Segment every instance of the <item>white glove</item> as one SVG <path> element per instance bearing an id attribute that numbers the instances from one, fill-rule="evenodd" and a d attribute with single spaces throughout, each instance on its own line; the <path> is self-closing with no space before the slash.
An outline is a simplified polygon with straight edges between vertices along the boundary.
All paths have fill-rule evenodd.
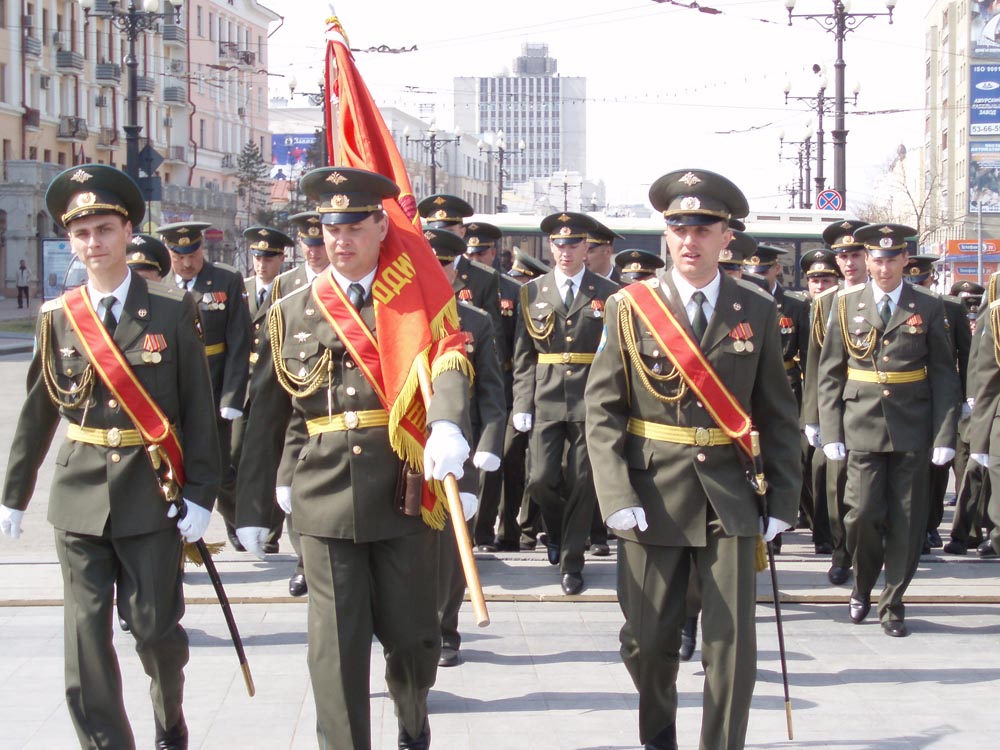
<path id="1" fill-rule="evenodd" d="M 283 512 L 290 515 L 292 511 L 291 488 L 290 486 L 277 486 L 275 489 L 276 502 Z"/>
<path id="2" fill-rule="evenodd" d="M 261 560 L 265 560 L 266 556 L 263 550 L 263 545 L 270 533 L 270 529 L 263 527 L 244 527 L 236 529 L 236 534 L 238 539 L 245 549 Z"/>
<path id="3" fill-rule="evenodd" d="M 963 403 L 961 407 L 961 412 L 960 419 L 966 419 L 970 417 L 972 413 L 974 399 L 969 398 Z"/>
<path id="4" fill-rule="evenodd" d="M 18 539 L 21 534 L 21 522 L 24 515 L 24 511 L 12 509 L 5 506 L 0 505 L 0 532 L 13 539 Z"/>
<path id="5" fill-rule="evenodd" d="M 804 433 L 808 443 L 814 448 L 819 449 L 822 447 L 819 425 L 811 424 L 806 424 L 804 427 Z"/>
<path id="6" fill-rule="evenodd" d="M 982 466 L 989 469 L 990 459 L 988 454 L 984 454 L 972 453 L 969 458 Z"/>
<path id="7" fill-rule="evenodd" d="M 956 453 L 955 449 L 947 447 L 940 446 L 933 448 L 931 460 L 934 465 L 939 466 L 943 466 L 953 459 L 955 457 Z"/>
<path id="8" fill-rule="evenodd" d="M 643 508 L 639 507 L 623 508 L 615 512 L 608 517 L 605 522 L 608 527 L 614 530 L 625 531 L 638 527 L 639 531 L 644 531 L 648 529 L 648 525 Z"/>
<path id="9" fill-rule="evenodd" d="M 474 466 L 479 469 L 486 472 L 493 472 L 499 469 L 501 464 L 501 459 L 493 453 L 479 451 L 475 453 L 473 459 Z"/>
<path id="10" fill-rule="evenodd" d="M 224 420 L 231 421 L 243 416 L 243 411 L 232 407 L 222 407 L 220 410 L 220 415 Z"/>
<path id="11" fill-rule="evenodd" d="M 515 428 L 519 432 L 527 432 L 531 430 L 533 425 L 533 416 L 528 413 L 515 413 L 512 418 L 512 422 Z"/>
<path id="12" fill-rule="evenodd" d="M 477 513 L 479 502 L 477 495 L 473 493 L 459 493 L 465 521 L 469 521 Z"/>
<path id="13" fill-rule="evenodd" d="M 823 445 L 823 451 L 828 460 L 835 461 L 842 461 L 846 459 L 846 448 L 843 442 L 836 442 Z"/>
<path id="14" fill-rule="evenodd" d="M 443 480 L 447 474 L 451 474 L 459 480 L 464 474 L 463 464 L 469 455 L 470 449 L 458 426 L 449 421 L 439 420 L 431 424 L 431 431 L 424 447 L 424 458 L 425 480 Z"/>
<path id="15" fill-rule="evenodd" d="M 762 535 L 764 543 L 770 542 L 780 533 L 790 528 L 789 524 L 775 517 L 768 517 L 766 528 L 762 528 Z M 762 520 L 761 526 L 764 525 Z"/>
<path id="16" fill-rule="evenodd" d="M 211 511 L 184 498 L 185 516 L 177 521 L 177 527 L 184 541 L 192 543 L 196 542 L 202 538 L 209 524 L 211 517 Z M 173 518 L 178 514 L 176 505 L 172 504 L 167 513 L 168 518 Z"/>

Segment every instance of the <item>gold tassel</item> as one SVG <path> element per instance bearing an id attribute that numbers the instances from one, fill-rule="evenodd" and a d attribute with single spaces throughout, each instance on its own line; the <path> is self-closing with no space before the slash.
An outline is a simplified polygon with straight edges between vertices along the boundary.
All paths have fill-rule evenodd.
<path id="1" fill-rule="evenodd" d="M 768 568 L 768 557 L 766 545 L 763 540 L 762 536 L 758 535 L 757 538 L 755 553 L 755 571 L 759 573 Z"/>
<path id="2" fill-rule="evenodd" d="M 185 543 L 184 548 L 183 559 L 184 563 L 189 561 L 199 567 L 203 566 L 204 562 L 197 545 L 194 543 Z M 225 546 L 225 542 L 218 542 L 214 543 L 206 543 L 205 545 L 208 552 L 213 557 L 222 551 Z"/>

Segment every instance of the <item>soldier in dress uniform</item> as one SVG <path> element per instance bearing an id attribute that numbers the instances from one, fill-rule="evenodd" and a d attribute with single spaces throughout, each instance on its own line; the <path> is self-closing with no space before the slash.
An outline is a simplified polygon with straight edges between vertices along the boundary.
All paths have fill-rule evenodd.
<path id="1" fill-rule="evenodd" d="M 329 267 L 330 261 L 326 251 L 322 226 L 321 215 L 315 211 L 306 211 L 289 216 L 290 223 L 296 227 L 297 243 L 304 262 L 295 268 L 280 275 L 275 281 L 271 294 L 273 304 L 282 297 L 312 283 L 315 278 Z M 296 564 L 288 584 L 290 596 L 303 597 L 308 591 L 298 532 L 291 527 L 291 479 L 301 450 L 308 441 L 308 432 L 296 413 L 292 415 L 286 435 L 285 446 L 277 476 L 276 498 L 279 506 L 286 515 L 286 529 L 288 538 L 297 556 Z"/>
<path id="2" fill-rule="evenodd" d="M 966 389 L 972 334 L 965 308 L 959 298 L 952 296 L 938 295 L 944 305 L 945 317 L 960 379 L 961 399 L 958 405 L 960 412 L 955 460 L 942 466 L 930 466 L 929 510 L 927 524 L 927 535 L 923 550 L 924 554 L 930 553 L 931 549 L 944 546 L 938 529 L 944 516 L 944 499 L 950 475 L 953 467 L 957 486 L 961 485 L 968 459 L 968 443 L 962 438 L 972 409 L 966 401 L 967 394 Z M 904 280 L 933 291 L 936 276 L 934 269 L 941 256 L 933 254 L 911 255 L 904 270 Z"/>
<path id="3" fill-rule="evenodd" d="M 195 306 L 190 296 L 171 286 L 148 282 L 127 267 L 128 244 L 146 209 L 138 187 L 124 172 L 104 165 L 84 165 L 61 172 L 49 186 L 45 201 L 53 221 L 67 230 L 72 251 L 87 268 L 87 284 L 43 305 L 39 318 L 35 351 L 28 373 L 28 392 L 14 433 L 0 512 L 0 531 L 15 539 L 61 416 L 69 424 L 53 475 L 48 512 L 64 582 L 66 701 L 82 749 L 133 750 L 136 746 L 123 701 L 122 680 L 112 639 L 113 594 L 136 642 L 136 651 L 151 682 L 156 749 L 181 750 L 188 748 L 188 733 L 182 709 L 183 669 L 189 658 L 188 638 L 180 623 L 184 610 L 181 569 L 183 542 L 200 539 L 209 522 L 219 480 L 216 427 L 208 369 L 202 349 Z M 163 455 L 170 457 L 179 484 L 168 484 L 157 468 Z M 148 442 L 147 434 L 164 438 L 161 443 Z M 175 517 L 180 505 L 186 511 L 179 522 Z M 175 502 L 166 503 L 164 489 L 171 493 Z"/>
<path id="4" fill-rule="evenodd" d="M 706 671 L 700 748 L 735 750 L 744 746 L 756 670 L 755 606 L 756 594 L 755 548 L 762 521 L 766 541 L 794 522 L 800 483 L 795 407 L 783 367 L 777 309 L 768 295 L 717 270 L 718 256 L 731 239 L 727 219 L 748 213 L 746 198 L 730 180 L 706 170 L 689 169 L 666 174 L 650 186 L 650 201 L 667 220 L 666 239 L 673 263 L 671 271 L 622 290 L 608 301 L 606 333 L 586 386 L 587 433 L 602 514 L 618 537 L 618 597 L 626 621 L 620 633 L 621 655 L 639 691 L 639 740 L 650 750 L 677 748 L 676 728 L 678 652 L 691 566 L 700 580 L 704 611 L 703 663 Z M 747 438 L 750 425 L 759 429 L 768 488 L 765 508 L 760 507 L 733 439 Z"/>
<path id="5" fill-rule="evenodd" d="M 170 257 L 165 245 L 157 238 L 149 234 L 135 233 L 129 241 L 127 248 L 127 265 L 148 281 L 162 282 L 171 269 Z"/>
<path id="6" fill-rule="evenodd" d="M 902 597 L 917 568 L 926 530 L 928 506 L 928 460 L 940 466 L 953 459 L 960 386 L 941 301 L 925 290 L 902 282 L 907 255 L 907 240 L 916 230 L 897 224 L 874 224 L 857 229 L 852 236 L 869 250 L 868 269 L 871 279 L 867 284 L 845 288 L 838 295 L 825 338 L 819 366 L 817 393 L 823 450 L 829 460 L 847 460 L 847 484 L 845 492 L 847 546 L 852 555 L 855 583 L 849 606 L 850 620 L 860 624 L 871 609 L 870 593 L 885 564 L 885 586 L 879 598 L 878 611 L 884 633 L 897 638 L 908 634 Z"/>
<path id="7" fill-rule="evenodd" d="M 596 227 L 588 236 L 588 249 L 585 261 L 586 266 L 591 272 L 604 277 L 617 284 L 621 284 L 619 268 L 614 264 L 615 249 L 614 244 L 616 239 L 621 240 L 625 238 L 592 217 Z"/>
<path id="8" fill-rule="evenodd" d="M 308 661 L 317 711 L 317 737 L 320 748 L 368 748 L 370 744 L 370 652 L 373 635 L 381 642 L 386 654 L 386 680 L 399 722 L 399 748 L 424 749 L 431 743 L 426 698 L 435 679 L 441 643 L 438 613 L 438 536 L 421 516 L 435 517 L 414 492 L 415 505 L 401 504 L 400 479 L 411 482 L 389 440 L 389 416 L 376 389 L 380 382 L 365 363 L 395 341 L 397 332 L 376 325 L 375 295 L 385 295 L 379 267 L 384 239 L 394 229 L 383 211 L 383 201 L 397 198 L 400 188 L 381 175 L 359 169 L 326 167 L 312 170 L 300 180 L 302 191 L 318 204 L 331 268 L 312 282 L 272 303 L 252 386 L 254 395 L 239 475 L 238 535 L 247 549 L 261 556 L 289 419 L 294 410 L 307 428 L 308 440 L 299 453 L 291 480 L 292 523 L 300 538 L 309 590 Z M 469 454 L 469 375 L 461 356 L 435 360 L 434 395 L 425 417 L 431 431 L 423 451 L 424 472 L 437 481 L 450 473 L 460 480 Z"/>
<path id="9" fill-rule="evenodd" d="M 465 494 L 463 505 L 475 506 L 482 486 L 482 474 L 498 474 L 506 424 L 508 416 L 505 404 L 503 382 L 490 319 L 485 312 L 465 302 L 460 302 L 458 308 L 460 323 L 466 338 L 466 351 L 475 372 L 470 412 L 474 450 L 473 458 L 465 466 L 465 474 L 459 484 L 460 493 Z M 458 630 L 458 617 L 465 590 L 465 579 L 454 534 L 450 526 L 453 520 L 449 519 L 449 526 L 439 535 L 440 549 L 439 590 L 442 646 L 438 664 L 441 668 L 456 666 L 460 663 L 461 635 Z M 426 229 L 424 233 L 449 279 L 456 273 L 454 260 L 466 250 L 466 243 L 458 236 L 444 230 Z"/>
<path id="10" fill-rule="evenodd" d="M 549 563 L 560 566 L 562 590 L 569 595 L 579 593 L 583 587 L 584 552 L 593 519 L 595 496 L 583 426 L 585 411 L 583 390 L 603 330 L 605 301 L 618 285 L 587 270 L 584 264 L 588 237 L 594 226 L 593 220 L 584 214 L 560 211 L 543 218 L 540 230 L 547 235 L 555 262 L 553 271 L 524 285 L 521 290 L 521 308 L 515 340 L 513 425 L 520 432 L 530 432 L 528 494 L 539 504 L 547 534 Z"/>
<path id="11" fill-rule="evenodd" d="M 727 247 L 721 251 L 718 264 L 720 271 L 735 279 L 741 279 L 745 260 L 755 255 L 758 244 L 755 239 L 741 230 L 731 227 L 732 239 Z"/>
<path id="12" fill-rule="evenodd" d="M 855 240 L 853 233 L 867 223 L 853 218 L 827 225 L 822 238 L 834 254 L 834 260 L 843 279 L 838 282 L 836 289 L 827 289 L 814 297 L 810 313 L 809 350 L 803 384 L 802 416 L 803 430 L 807 441 L 814 449 L 822 449 L 817 396 L 818 364 L 830 318 L 835 307 L 838 290 L 844 287 L 864 283 L 868 277 L 866 262 L 867 252 L 863 244 Z M 851 556 L 846 547 L 844 492 L 846 484 L 846 461 L 830 461 L 821 450 L 816 450 L 813 459 L 826 466 L 826 492 L 832 551 L 828 579 L 835 585 L 842 585 L 849 579 L 851 567 Z"/>
<path id="13" fill-rule="evenodd" d="M 223 471 L 217 507 L 225 522 L 230 542 L 237 551 L 243 551 L 234 533 L 235 499 L 233 494 L 236 482 L 235 469 L 230 458 L 232 421 L 241 415 L 247 391 L 251 342 L 249 309 L 243 300 L 244 287 L 242 277 L 235 271 L 206 260 L 204 252 L 204 231 L 211 225 L 203 222 L 179 222 L 160 226 L 158 232 L 170 253 L 175 283 L 179 288 L 189 291 L 195 299 L 203 332 L 205 353 L 208 359 L 216 405 L 221 463 Z"/>
<path id="14" fill-rule="evenodd" d="M 650 278 L 656 275 L 657 271 L 665 266 L 664 260 L 657 254 L 643 249 L 629 249 L 616 253 L 614 261 L 619 273 L 620 284 L 623 286 Z"/>

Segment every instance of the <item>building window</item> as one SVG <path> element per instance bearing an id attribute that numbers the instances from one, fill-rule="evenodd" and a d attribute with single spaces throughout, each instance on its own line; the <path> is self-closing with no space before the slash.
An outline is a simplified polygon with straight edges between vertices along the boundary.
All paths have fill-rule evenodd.
<path id="1" fill-rule="evenodd" d="M 215 41 L 214 24 L 214 15 L 211 11 L 208 14 L 208 21 L 209 37 L 210 41 Z"/>
<path id="2" fill-rule="evenodd" d="M 0 102 L 7 103 L 7 65 L 4 63 L 0 63 Z"/>
<path id="3" fill-rule="evenodd" d="M 0 0 L 0 28 L 7 28 L 6 17 L 6 0 Z"/>
<path id="4" fill-rule="evenodd" d="M 203 10 L 200 5 L 196 7 L 196 27 L 197 33 L 199 37 L 204 37 L 203 26 Z"/>
<path id="5" fill-rule="evenodd" d="M 201 148 L 205 148 L 206 122 L 203 118 L 199 120 L 199 145 Z"/>
<path id="6" fill-rule="evenodd" d="M 51 163 L 52 159 L 51 158 L 51 149 L 44 149 L 43 154 L 43 161 L 46 163 Z"/>

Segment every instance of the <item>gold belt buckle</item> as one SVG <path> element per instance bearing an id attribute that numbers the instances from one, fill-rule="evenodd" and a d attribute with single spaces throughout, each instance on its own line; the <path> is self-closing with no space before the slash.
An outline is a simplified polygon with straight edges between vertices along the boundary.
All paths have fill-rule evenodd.
<path id="1" fill-rule="evenodd" d="M 106 440 L 109 447 L 115 448 L 121 446 L 122 436 L 120 430 L 116 427 L 108 429 L 106 436 Z"/>
<path id="2" fill-rule="evenodd" d="M 565 363 L 569 363 L 571 359 L 571 354 L 569 353 L 563 353 L 562 356 L 562 361 Z"/>
<path id="3" fill-rule="evenodd" d="M 884 384 L 888 382 L 888 373 L 880 371 L 878 373 L 878 383 Z"/>
<path id="4" fill-rule="evenodd" d="M 708 428 L 701 427 L 695 428 L 695 444 L 700 447 L 705 447 L 710 445 L 711 441 L 711 434 Z"/>
<path id="5" fill-rule="evenodd" d="M 356 429 L 360 425 L 360 420 L 356 412 L 350 411 L 344 413 L 344 422 L 347 429 L 350 430 Z"/>

